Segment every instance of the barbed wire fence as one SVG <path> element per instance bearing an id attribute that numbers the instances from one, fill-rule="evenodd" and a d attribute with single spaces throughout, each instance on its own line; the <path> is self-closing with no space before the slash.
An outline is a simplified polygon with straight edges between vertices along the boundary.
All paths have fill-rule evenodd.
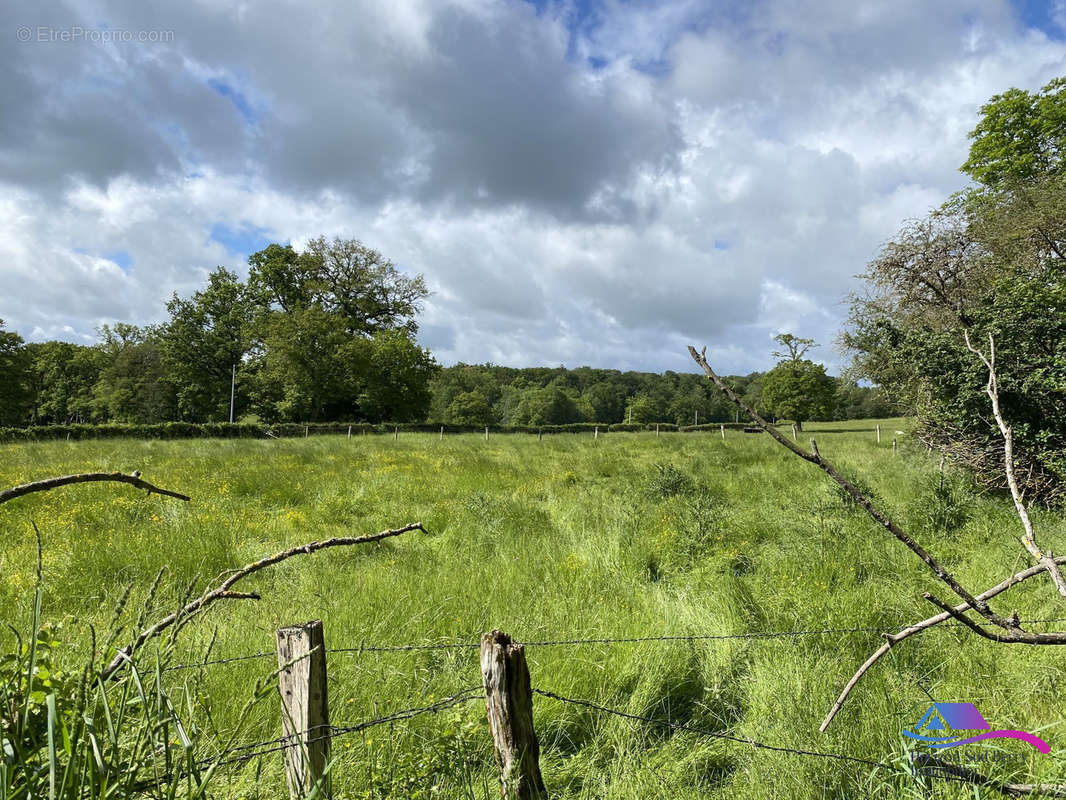
<path id="1" fill-rule="evenodd" d="M 402 709 L 370 719 L 341 726 L 328 724 L 328 711 L 323 707 L 320 722 L 313 715 L 304 718 L 304 726 L 277 738 L 234 746 L 196 762 L 193 767 L 139 787 L 146 790 L 189 777 L 209 769 L 239 765 L 267 755 L 297 750 L 304 755 L 285 759 L 291 795 L 298 796 L 293 787 L 309 788 L 325 778 L 314 772 L 305 754 L 316 745 L 328 744 L 332 740 L 379 726 L 430 715 L 480 699 L 486 700 L 492 725 L 492 682 L 485 670 L 486 635 L 481 641 L 426 642 L 390 644 L 361 643 L 357 645 L 329 648 L 322 643 L 321 680 L 325 687 L 325 654 L 349 655 L 436 651 L 482 651 L 483 686 L 468 686 L 448 696 L 425 705 Z M 690 721 L 679 721 L 638 714 L 538 687 L 530 687 L 523 654 L 520 664 L 526 675 L 527 706 L 531 709 L 532 695 L 628 721 L 745 745 L 755 749 L 785 754 L 854 764 L 878 770 L 901 771 L 900 765 L 842 753 L 785 746 L 706 727 Z M 771 640 L 860 633 L 883 634 L 892 632 L 876 625 L 735 633 L 679 634 L 615 637 L 583 637 L 518 641 L 502 635 L 521 654 L 525 648 L 568 647 L 741 640 Z M 926 756 L 921 763 L 921 772 L 926 776 L 986 785 L 1012 796 L 1038 791 L 1045 796 L 1066 797 L 1066 787 L 1046 786 L 1033 787 L 1001 783 L 969 769 L 961 769 Z M 167 666 L 164 671 L 200 670 L 242 662 L 278 658 L 280 651 L 247 653 Z M 1024 620 L 1030 624 L 1064 622 L 1066 617 Z M 505 769 L 501 779 L 506 787 L 510 778 Z M 531 788 L 528 783 L 514 786 L 520 791 Z M 302 687 L 309 697 L 313 692 L 309 684 Z M 959 624 L 940 627 L 966 627 Z"/>

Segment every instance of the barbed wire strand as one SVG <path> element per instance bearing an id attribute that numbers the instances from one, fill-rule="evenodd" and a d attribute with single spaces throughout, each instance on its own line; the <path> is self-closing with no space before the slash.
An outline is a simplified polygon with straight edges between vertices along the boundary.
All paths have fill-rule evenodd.
<path id="1" fill-rule="evenodd" d="M 212 757 L 197 762 L 195 771 L 200 772 L 209 768 L 230 765 L 247 761 L 265 755 L 300 746 L 305 746 L 329 738 L 336 738 L 380 725 L 401 721 L 425 714 L 434 713 L 483 697 L 483 687 L 469 687 L 429 705 L 400 710 L 384 716 L 347 726 L 317 726 L 302 732 L 260 742 L 234 746 Z M 144 791 L 192 776 L 194 771 L 185 771 L 159 780 L 137 785 L 136 791 Z M 325 728 L 326 732 L 305 740 L 301 737 L 311 732 Z"/>
<path id="2" fill-rule="evenodd" d="M 753 632 L 734 634 L 680 634 L 637 637 L 595 638 L 580 638 L 518 642 L 528 647 L 573 646 L 591 644 L 612 644 L 655 642 L 766 639 L 850 633 L 872 633 L 885 634 L 893 632 L 885 628 L 868 626 L 864 627 L 831 628 L 787 631 Z M 480 648 L 480 642 L 453 642 L 449 643 L 428 643 L 393 645 L 364 645 L 336 648 L 327 648 L 326 653 L 347 654 L 446 650 Z M 194 669 L 240 661 L 274 657 L 273 651 L 249 654 L 166 667 L 163 671 L 172 671 Z M 1046 624 L 1066 621 L 1066 617 L 1057 618 L 1020 620 L 1022 624 Z M 945 622 L 933 629 L 966 627 L 962 623 Z"/>
<path id="3" fill-rule="evenodd" d="M 836 753 L 800 749 L 768 744 L 760 741 L 692 725 L 633 714 L 604 706 L 585 700 L 566 697 L 550 691 L 533 688 L 533 693 L 565 703 L 588 708 L 626 719 L 670 728 L 674 730 L 686 731 L 714 738 L 723 739 L 761 749 L 790 754 L 853 762 L 884 769 L 892 769 L 891 765 L 878 761 Z"/>

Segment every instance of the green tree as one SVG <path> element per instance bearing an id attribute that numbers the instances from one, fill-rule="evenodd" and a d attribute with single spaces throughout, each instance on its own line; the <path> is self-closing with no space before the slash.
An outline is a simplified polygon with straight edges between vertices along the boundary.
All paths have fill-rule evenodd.
<path id="1" fill-rule="evenodd" d="M 161 343 L 169 377 L 177 389 L 178 411 L 182 419 L 195 422 L 224 421 L 228 419 L 234 367 L 241 374 L 239 406 L 245 406 L 244 378 L 247 370 L 242 361 L 248 349 L 254 304 L 246 287 L 235 274 L 219 266 L 208 278 L 207 286 L 186 299 L 174 295 L 167 305 L 171 320 L 161 331 Z"/>
<path id="2" fill-rule="evenodd" d="M 99 380 L 105 361 L 105 355 L 99 347 L 91 347 L 58 341 L 27 344 L 31 359 L 34 389 L 34 420 L 39 424 L 54 424 L 83 423 L 97 421 L 97 410 L 94 406 L 94 388 Z"/>
<path id="3" fill-rule="evenodd" d="M 781 334 L 774 338 L 787 349 L 788 356 L 779 362 L 762 380 L 762 401 L 776 416 L 793 420 L 801 430 L 803 422 L 814 418 L 829 418 L 832 414 L 836 387 L 835 380 L 826 374 L 824 366 L 798 357 L 813 345 L 813 341 L 800 339 L 789 334 Z"/>
<path id="4" fill-rule="evenodd" d="M 32 364 L 30 355 L 21 336 L 16 332 L 4 330 L 3 320 L 0 320 L 0 426 L 21 426 L 27 423 L 33 406 L 32 379 Z"/>
<path id="5" fill-rule="evenodd" d="M 492 407 L 481 393 L 477 391 L 471 391 L 457 394 L 449 405 L 443 421 L 456 425 L 469 425 L 482 426 L 489 425 L 494 421 Z"/>
<path id="6" fill-rule="evenodd" d="M 177 397 L 164 360 L 158 328 L 140 327 L 124 323 L 116 323 L 113 327 L 105 325 L 99 329 L 104 364 L 93 392 L 96 415 L 113 421 L 148 424 L 177 419 Z"/>

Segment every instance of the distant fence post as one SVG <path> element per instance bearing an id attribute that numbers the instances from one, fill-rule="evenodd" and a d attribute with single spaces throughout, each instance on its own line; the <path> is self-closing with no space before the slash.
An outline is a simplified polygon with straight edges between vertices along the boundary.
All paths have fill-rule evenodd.
<path id="1" fill-rule="evenodd" d="M 726 437 L 725 435 L 725 431 L 724 424 L 720 424 L 720 431 L 721 437 L 724 441 Z"/>
<path id="2" fill-rule="evenodd" d="M 292 799 L 306 797 L 316 785 L 324 798 L 330 795 L 329 777 L 325 774 L 330 752 L 330 729 L 328 708 L 326 662 L 323 626 L 321 619 L 277 630 L 277 652 L 279 667 L 291 664 L 279 672 L 279 683 L 282 705 L 282 728 L 287 746 L 283 751 L 289 794 Z"/>
<path id="3" fill-rule="evenodd" d="M 881 442 L 881 433 L 880 426 L 878 423 L 876 426 L 876 440 L 879 445 Z"/>
<path id="4" fill-rule="evenodd" d="M 897 442 L 895 438 L 892 441 L 893 455 L 897 455 Z"/>
<path id="5" fill-rule="evenodd" d="M 542 429 L 538 429 L 538 442 L 542 441 L 543 431 Z"/>
<path id="6" fill-rule="evenodd" d="M 597 425 L 594 429 L 594 439 L 598 439 L 598 427 Z"/>
<path id="7" fill-rule="evenodd" d="M 539 745 L 533 728 L 531 683 L 523 646 L 501 631 L 495 630 L 490 634 L 484 634 L 481 641 L 480 660 L 486 699 L 486 709 L 498 765 L 501 771 L 502 797 L 529 800 L 547 797 L 539 765 Z"/>
<path id="8" fill-rule="evenodd" d="M 485 427 L 484 436 L 485 440 L 488 441 L 489 435 L 489 427 L 487 426 Z"/>
<path id="9" fill-rule="evenodd" d="M 659 437 L 659 433 L 660 427 L 658 423 L 657 422 L 655 430 L 657 439 Z"/>
<path id="10" fill-rule="evenodd" d="M 444 437 L 444 425 L 440 426 L 440 440 L 442 441 Z"/>
<path id="11" fill-rule="evenodd" d="M 794 422 L 791 427 L 793 437 L 794 441 L 798 441 L 797 425 Z"/>
<path id="12" fill-rule="evenodd" d="M 306 424 L 305 426 L 305 438 L 307 438 L 309 434 L 309 428 Z"/>
<path id="13" fill-rule="evenodd" d="M 347 434 L 347 438 L 350 439 L 351 437 L 352 430 L 352 426 L 350 424 L 348 427 Z"/>

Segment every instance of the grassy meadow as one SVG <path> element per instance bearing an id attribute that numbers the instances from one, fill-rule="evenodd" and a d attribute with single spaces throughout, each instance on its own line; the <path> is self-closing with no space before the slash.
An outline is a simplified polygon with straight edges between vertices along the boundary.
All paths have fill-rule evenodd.
<path id="1" fill-rule="evenodd" d="M 0 487 L 80 471 L 139 469 L 150 482 L 193 496 L 188 504 L 109 483 L 72 486 L 0 504 L 0 621 L 26 629 L 33 599 L 36 548 L 31 520 L 43 534 L 44 619 L 53 624 L 60 662 L 81 663 L 89 645 L 89 625 L 106 630 L 116 600 L 132 585 L 125 618 L 131 626 L 160 567 L 167 568 L 150 617 L 172 610 L 186 586 L 298 543 L 422 522 L 428 528 L 374 545 L 329 550 L 258 573 L 236 588 L 261 592 L 262 600 L 223 602 L 181 633 L 176 660 L 272 652 L 275 628 L 321 617 L 329 647 L 472 641 L 496 627 L 523 641 L 875 627 L 889 630 L 934 614 L 922 591 L 954 601 L 917 559 L 843 498 L 823 474 L 766 437 L 729 431 L 724 442 L 716 433 L 500 436 L 414 434 L 269 440 L 50 442 L 0 445 Z M 1053 747 L 1047 757 L 1011 739 L 969 746 L 1026 754 L 1024 767 L 986 766 L 987 773 L 1023 781 L 1066 779 L 1066 651 L 995 644 L 957 627 L 940 627 L 901 643 L 868 674 L 825 735 L 816 729 L 845 682 L 882 640 L 872 631 L 779 638 L 540 646 L 527 648 L 533 686 L 636 714 L 681 722 L 785 747 L 839 753 L 893 764 L 893 770 L 771 751 L 618 718 L 544 697 L 534 698 L 542 768 L 552 798 L 784 798 L 999 797 L 997 792 L 945 781 L 916 785 L 903 764 L 909 740 L 902 736 L 934 699 L 975 703 L 992 727 L 1035 731 Z M 880 446 L 868 421 L 809 425 L 822 453 L 871 490 L 883 507 L 976 593 L 1028 565 L 1010 498 L 981 493 L 959 472 L 938 473 L 938 457 L 894 432 L 904 423 L 886 419 Z M 336 797 L 498 798 L 484 703 L 474 703 L 336 739 L 333 782 Z M 434 701 L 480 682 L 476 648 L 334 654 L 329 655 L 331 722 L 340 727 Z M 165 673 L 209 756 L 214 738 L 243 724 L 241 741 L 266 741 L 281 735 L 276 695 L 240 714 L 255 682 L 277 666 L 270 657 Z M 216 796 L 285 797 L 281 757 L 276 753 L 222 770 Z M 1035 579 L 992 602 L 996 610 L 1029 618 L 1066 617 L 1046 581 Z M 1066 519 L 1044 511 L 1033 518 L 1044 548 L 1066 552 Z M 10 631 L 0 630 L 4 653 L 12 646 Z"/>

